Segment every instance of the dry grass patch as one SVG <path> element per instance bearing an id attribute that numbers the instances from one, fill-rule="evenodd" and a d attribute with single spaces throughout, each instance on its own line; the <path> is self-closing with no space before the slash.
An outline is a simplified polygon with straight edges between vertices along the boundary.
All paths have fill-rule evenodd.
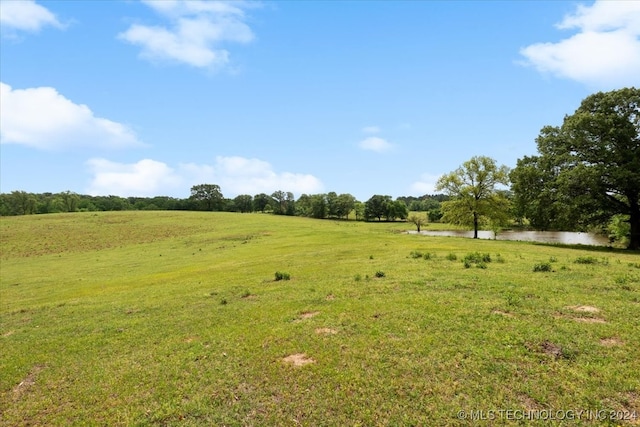
<path id="1" fill-rule="evenodd" d="M 606 347 L 624 346 L 624 342 L 618 338 L 614 337 L 607 337 L 609 338 L 604 338 L 600 340 L 600 344 Z"/>
<path id="2" fill-rule="evenodd" d="M 41 365 L 35 365 L 31 370 L 25 378 L 17 385 L 13 389 L 14 395 L 19 398 L 23 393 L 27 391 L 36 384 L 36 379 L 38 375 L 45 367 Z"/>
<path id="3" fill-rule="evenodd" d="M 333 329 L 324 327 L 325 328 L 318 328 L 315 330 L 316 334 L 325 335 L 333 335 L 337 334 L 337 331 Z"/>
<path id="4" fill-rule="evenodd" d="M 512 318 L 515 316 L 511 313 L 496 309 L 492 311 L 492 314 L 498 315 L 510 318 Z"/>
<path id="5" fill-rule="evenodd" d="M 297 367 L 315 363 L 316 361 L 308 356 L 304 353 L 296 353 L 298 354 L 293 354 L 283 358 L 283 362 L 290 364 Z"/>
<path id="6" fill-rule="evenodd" d="M 598 313 L 601 311 L 597 307 L 584 305 L 579 305 L 581 306 L 569 306 L 565 308 L 578 312 L 591 313 Z"/>
<path id="7" fill-rule="evenodd" d="M 595 323 L 602 324 L 607 323 L 605 319 L 599 318 L 576 317 L 572 317 L 571 319 L 578 322 L 585 323 Z"/>

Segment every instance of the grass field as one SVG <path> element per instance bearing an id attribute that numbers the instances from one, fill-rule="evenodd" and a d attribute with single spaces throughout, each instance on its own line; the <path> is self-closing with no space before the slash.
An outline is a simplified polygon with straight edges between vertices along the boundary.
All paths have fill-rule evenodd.
<path id="1" fill-rule="evenodd" d="M 481 241 L 404 234 L 411 224 L 346 222 L 255 214 L 179 212 L 110 212 L 1 218 L 0 345 L 0 425 L 275 425 L 279 426 L 398 425 L 549 425 L 549 418 L 561 425 L 640 425 L 640 254 L 608 249 L 562 247 L 503 241 Z M 532 422 L 524 416 L 546 418 Z"/>

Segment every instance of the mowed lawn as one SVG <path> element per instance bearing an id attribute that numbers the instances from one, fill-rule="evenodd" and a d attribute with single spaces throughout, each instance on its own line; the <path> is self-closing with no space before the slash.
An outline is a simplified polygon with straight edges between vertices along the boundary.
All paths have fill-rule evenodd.
<path id="1" fill-rule="evenodd" d="M 522 415 L 563 418 L 550 421 L 565 425 L 640 425 L 640 254 L 625 251 L 409 235 L 410 224 L 321 220 L 256 214 L 185 212 L 99 212 L 0 218 L 0 425 L 249 425 L 262 426 L 421 425 L 548 425 L 550 420 L 525 420 Z M 465 256 L 476 253 L 486 261 L 464 263 Z M 275 281 L 276 271 L 291 278 Z"/>

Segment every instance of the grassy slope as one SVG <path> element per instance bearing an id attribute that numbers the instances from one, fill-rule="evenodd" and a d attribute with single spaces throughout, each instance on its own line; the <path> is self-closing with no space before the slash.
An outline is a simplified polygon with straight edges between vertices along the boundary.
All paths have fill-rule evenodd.
<path id="1" fill-rule="evenodd" d="M 598 409 L 640 411 L 640 255 L 616 251 L 567 248 L 502 241 L 479 241 L 400 234 L 410 225 L 326 221 L 255 214 L 172 212 L 121 212 L 1 218 L 0 347 L 0 424 L 7 425 L 466 425 L 472 422 L 455 418 L 458 410 Z M 486 269 L 462 267 L 462 257 L 473 251 L 492 254 Z M 301 367 L 287 365 L 283 357 L 302 352 L 317 362 Z M 532 273 L 533 264 L 553 260 L 553 272 Z M 276 270 L 291 273 L 290 281 L 273 281 Z M 573 306 L 594 306 L 598 313 L 575 311 Z M 431 259 L 411 257 L 412 250 L 431 254 Z M 589 257 L 596 264 L 576 264 L 578 257 Z M 486 425 L 515 423 L 500 417 Z M 585 419 L 567 424 L 596 424 Z M 452 253 L 457 255 L 455 262 L 445 258 Z"/>

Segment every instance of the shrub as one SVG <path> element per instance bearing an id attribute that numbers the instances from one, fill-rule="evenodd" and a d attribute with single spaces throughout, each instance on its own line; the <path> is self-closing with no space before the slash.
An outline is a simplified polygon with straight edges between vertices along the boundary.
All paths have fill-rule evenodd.
<path id="1" fill-rule="evenodd" d="M 423 257 L 426 260 L 430 260 L 432 257 L 433 256 L 429 253 L 425 253 L 424 252 Z"/>
<path id="2" fill-rule="evenodd" d="M 533 270 L 533 272 L 551 272 L 552 270 L 551 264 L 549 262 L 545 262 L 543 263 L 539 263 L 534 265 Z"/>
<path id="3" fill-rule="evenodd" d="M 598 263 L 598 259 L 594 257 L 589 256 L 585 256 L 583 257 L 579 257 L 575 259 L 574 263 L 581 264 L 596 264 Z"/>
<path id="4" fill-rule="evenodd" d="M 475 253 L 470 253 L 465 256 L 464 260 L 468 260 L 470 262 L 475 264 L 483 262 L 486 263 L 491 262 L 491 257 L 489 253 L 480 254 L 479 252 L 473 252 Z"/>
<path id="5" fill-rule="evenodd" d="M 286 272 L 282 272 L 278 271 L 275 274 L 275 281 L 286 280 L 290 280 L 290 274 Z"/>
<path id="6" fill-rule="evenodd" d="M 385 273 L 382 271 L 376 271 L 375 276 L 376 278 L 380 278 L 385 277 Z"/>

